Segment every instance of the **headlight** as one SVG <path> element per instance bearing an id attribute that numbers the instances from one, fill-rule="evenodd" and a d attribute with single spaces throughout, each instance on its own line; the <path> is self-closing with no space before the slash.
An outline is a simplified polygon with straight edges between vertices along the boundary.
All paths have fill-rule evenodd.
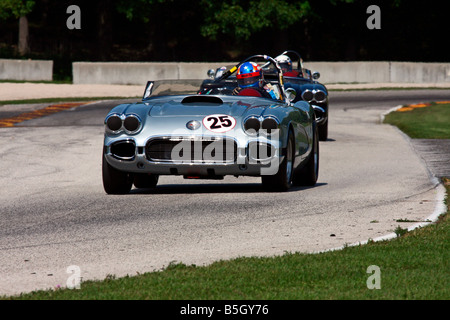
<path id="1" fill-rule="evenodd" d="M 309 90 L 305 90 L 302 94 L 302 99 L 309 102 L 313 100 L 314 96 L 313 92 Z"/>
<path id="2" fill-rule="evenodd" d="M 124 118 L 123 125 L 127 133 L 130 134 L 136 133 L 140 128 L 141 126 L 141 122 L 139 118 L 137 116 L 133 115 L 128 115 L 125 119 Z"/>
<path id="3" fill-rule="evenodd" d="M 264 119 L 262 123 L 262 128 L 267 130 L 276 129 L 278 128 L 278 121 L 275 119 L 271 117 L 268 117 Z"/>
<path id="4" fill-rule="evenodd" d="M 312 90 L 306 89 L 302 94 L 302 99 L 308 102 L 313 102 L 311 101 L 319 102 L 323 102 L 326 100 L 327 96 L 325 92 L 321 90 L 315 90 L 315 89 L 311 91 Z"/>
<path id="5" fill-rule="evenodd" d="M 106 130 L 113 134 L 118 134 L 123 130 L 127 134 L 134 134 L 138 132 L 141 128 L 142 122 L 138 116 L 134 115 L 129 115 L 125 116 L 125 115 L 112 114 L 106 118 L 105 122 Z"/>
<path id="6" fill-rule="evenodd" d="M 326 100 L 326 96 L 325 92 L 321 91 L 322 90 L 317 90 L 314 94 L 314 100 L 317 102 L 322 102 Z"/>
<path id="7" fill-rule="evenodd" d="M 107 129 L 113 133 L 117 133 L 122 127 L 122 120 L 119 115 L 115 114 L 113 114 L 106 119 L 105 124 Z"/>
<path id="8" fill-rule="evenodd" d="M 261 124 L 259 120 L 255 117 L 249 117 L 249 118 L 245 120 L 244 125 L 245 131 L 249 134 L 255 134 L 259 131 Z"/>
<path id="9" fill-rule="evenodd" d="M 279 123 L 275 118 L 271 117 L 266 117 L 262 122 L 262 129 L 266 130 L 266 133 L 269 134 L 273 133 L 273 131 L 279 128 Z"/>
<path id="10" fill-rule="evenodd" d="M 264 119 L 261 117 L 259 118 L 255 116 L 251 116 L 245 120 L 244 123 L 244 128 L 247 134 L 254 135 L 258 134 L 262 128 L 264 130 L 263 134 L 269 134 L 274 130 L 278 129 L 279 127 L 279 122 L 275 117 L 269 116 L 264 118 Z"/>

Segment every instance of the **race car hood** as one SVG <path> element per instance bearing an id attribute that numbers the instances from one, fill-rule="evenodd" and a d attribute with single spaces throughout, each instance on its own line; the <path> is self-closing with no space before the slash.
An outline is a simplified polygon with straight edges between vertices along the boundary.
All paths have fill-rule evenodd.
<path id="1" fill-rule="evenodd" d="M 167 117 L 190 116 L 202 117 L 212 114 L 223 114 L 239 118 L 249 113 L 256 114 L 264 112 L 264 108 L 272 103 L 266 99 L 256 98 L 249 98 L 247 97 L 244 99 L 237 97 L 200 96 L 187 96 L 180 100 L 176 99 L 168 101 L 153 103 L 149 115 L 152 117 Z"/>
<path id="2" fill-rule="evenodd" d="M 244 120 L 250 116 L 259 117 L 264 117 L 268 113 L 273 114 L 276 110 L 282 113 L 285 109 L 283 104 L 269 99 L 256 97 L 222 96 L 203 96 L 194 95 L 178 97 L 172 95 L 170 99 L 154 99 L 139 103 L 117 105 L 110 113 L 122 115 L 136 115 L 141 119 L 143 129 L 139 135 L 146 137 L 152 136 L 157 133 L 162 135 L 185 134 L 201 133 L 201 130 L 190 131 L 186 126 L 189 121 L 196 121 L 204 124 L 200 127 L 208 132 L 213 133 L 207 125 L 215 122 L 205 123 L 206 119 L 217 118 L 227 122 L 223 116 L 228 116 L 232 124 L 231 128 L 236 129 L 241 128 Z"/>

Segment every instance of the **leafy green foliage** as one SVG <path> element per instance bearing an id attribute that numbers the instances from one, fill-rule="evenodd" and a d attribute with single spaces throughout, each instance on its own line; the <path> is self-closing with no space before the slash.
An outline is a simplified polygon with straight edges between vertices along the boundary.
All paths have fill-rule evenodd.
<path id="1" fill-rule="evenodd" d="M 155 4 L 161 4 L 173 2 L 175 0 L 132 0 L 134 1 L 126 0 L 118 0 L 116 6 L 118 12 L 123 14 L 128 18 L 126 19 L 132 20 L 138 18 L 147 23 L 149 22 L 149 15 L 154 7 Z"/>
<path id="2" fill-rule="evenodd" d="M 18 17 L 24 16 L 28 14 L 32 11 L 35 4 L 35 0 L 0 0 L 0 19 L 7 19 L 11 17 L 20 18 Z"/>
<path id="3" fill-rule="evenodd" d="M 201 6 L 205 8 L 207 12 L 207 17 L 201 31 L 203 36 L 215 39 L 218 34 L 227 34 L 234 35 L 238 38 L 248 39 L 254 31 L 256 32 L 268 27 L 273 27 L 282 30 L 297 22 L 311 13 L 311 9 L 308 1 L 304 1 L 292 2 L 284 0 L 264 0 L 260 1 L 252 0 L 237 0 L 225 1 L 221 3 L 204 0 Z"/>

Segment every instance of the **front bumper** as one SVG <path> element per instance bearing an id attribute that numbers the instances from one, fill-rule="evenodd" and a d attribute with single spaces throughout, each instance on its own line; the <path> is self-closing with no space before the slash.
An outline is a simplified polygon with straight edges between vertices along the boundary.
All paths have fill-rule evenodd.
<path id="1" fill-rule="evenodd" d="M 191 155 L 185 158 L 173 159 L 163 155 L 168 153 L 160 150 L 157 153 L 149 151 L 147 147 L 154 139 L 149 140 L 145 146 L 138 146 L 134 140 L 130 139 L 123 139 L 108 144 L 104 146 L 104 153 L 106 161 L 113 167 L 121 171 L 132 173 L 148 173 L 160 175 L 174 175 L 195 176 L 201 178 L 213 178 L 228 175 L 243 176 L 259 176 L 267 174 L 274 174 L 278 171 L 278 167 L 284 157 L 284 150 L 279 148 L 279 143 L 269 143 L 266 141 L 249 141 L 245 146 L 241 147 L 236 142 L 231 150 L 232 154 L 221 156 L 219 160 L 213 158 L 203 157 L 191 157 Z M 156 154 L 161 156 L 157 159 L 151 157 Z"/>

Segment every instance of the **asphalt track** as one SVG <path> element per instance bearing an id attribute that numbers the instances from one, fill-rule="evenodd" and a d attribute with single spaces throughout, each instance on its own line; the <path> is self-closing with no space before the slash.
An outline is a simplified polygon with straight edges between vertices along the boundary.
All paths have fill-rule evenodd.
<path id="1" fill-rule="evenodd" d="M 380 124 L 380 115 L 400 104 L 450 100 L 450 90 L 395 90 L 391 91 L 367 91 L 331 92 L 329 139 L 320 143 L 320 172 L 317 186 L 309 188 L 294 188 L 286 193 L 265 193 L 258 178 L 240 178 L 228 177 L 222 181 L 200 181 L 184 180 L 180 177 L 161 177 L 157 190 L 133 190 L 129 195 L 111 196 L 102 191 L 101 162 L 104 116 L 117 101 L 99 102 L 62 110 L 15 123 L 13 127 L 0 127 L 0 215 L 0 294 L 15 294 L 40 289 L 64 287 L 72 273 L 67 268 L 77 266 L 83 279 L 103 279 L 109 275 L 121 276 L 159 270 L 174 261 L 199 265 L 242 256 L 266 256 L 281 255 L 286 252 L 315 252 L 378 238 L 391 233 L 399 224 L 403 229 L 412 226 L 415 222 L 404 223 L 397 220 L 426 221 L 439 204 L 436 182 L 408 139 L 394 127 Z M 0 118 L 14 118 L 22 113 L 45 108 L 48 104 L 28 106 L 6 106 L 0 108 Z"/>

